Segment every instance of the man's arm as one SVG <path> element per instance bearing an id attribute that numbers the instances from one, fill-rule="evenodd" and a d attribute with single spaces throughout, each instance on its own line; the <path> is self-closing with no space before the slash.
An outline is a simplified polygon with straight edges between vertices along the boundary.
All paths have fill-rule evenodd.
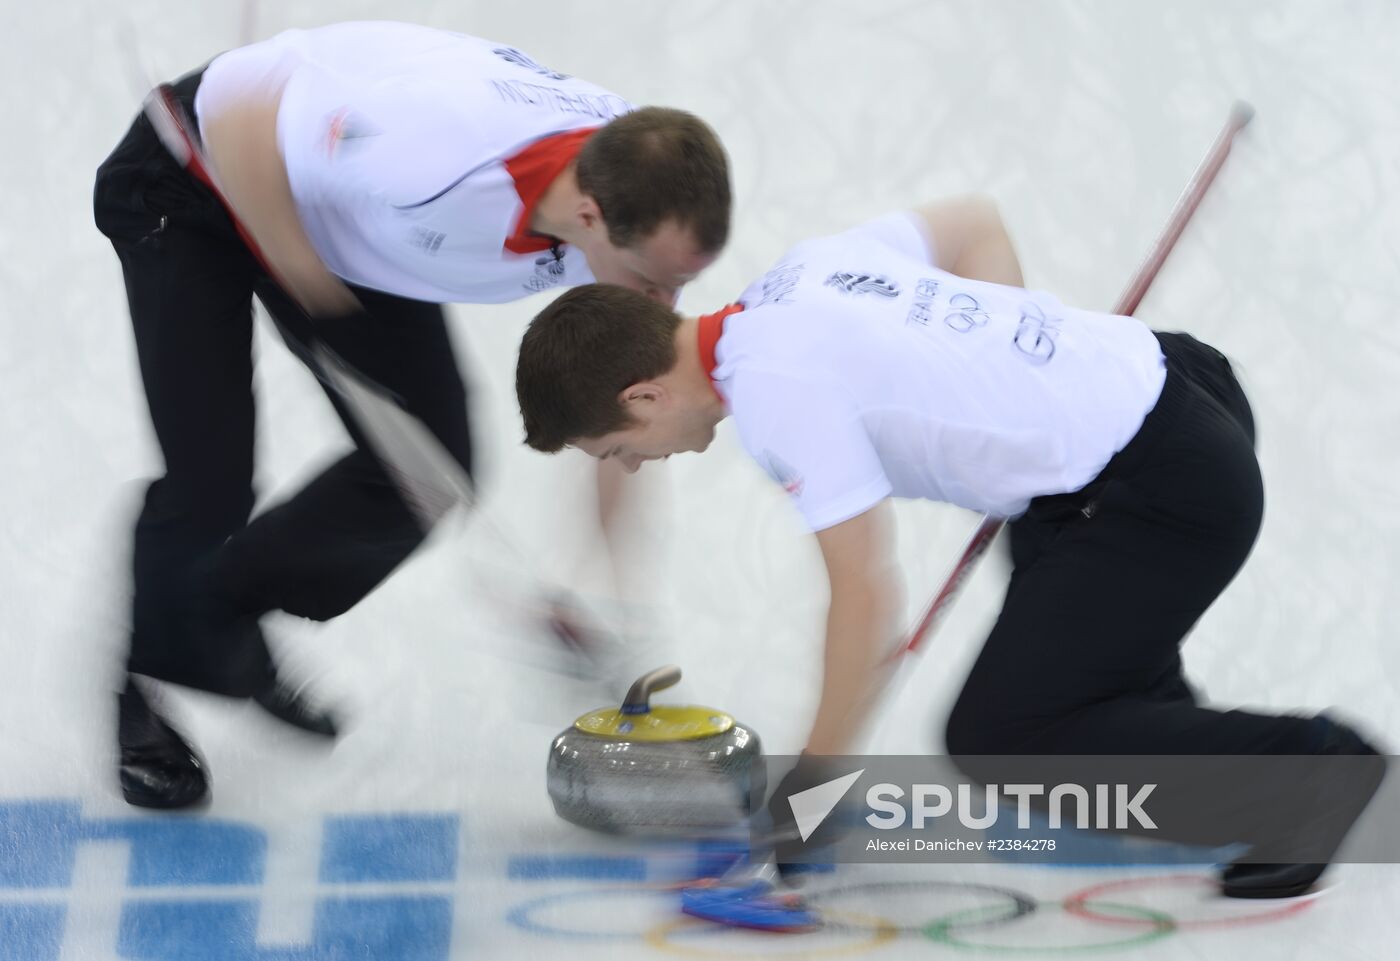
<path id="1" fill-rule="evenodd" d="M 995 202 L 985 195 L 965 195 L 935 202 L 917 209 L 934 253 L 934 265 L 953 274 L 971 279 L 1017 287 L 1024 286 L 1020 264 Z"/>
<path id="2" fill-rule="evenodd" d="M 203 121 L 205 149 L 219 188 L 241 224 L 252 236 L 276 281 L 312 316 L 334 316 L 359 310 L 359 303 L 346 285 L 326 267 L 313 247 L 299 219 L 284 162 L 277 145 L 276 126 L 281 89 L 259 93 L 233 103 Z"/>
<path id="3" fill-rule="evenodd" d="M 898 593 L 894 572 L 891 538 L 892 517 L 887 499 L 872 509 L 816 534 L 830 578 L 830 606 L 827 621 L 822 694 L 805 751 L 819 755 L 841 754 L 849 749 L 863 726 L 872 696 L 876 694 L 887 668 L 884 663 L 894 636 Z"/>

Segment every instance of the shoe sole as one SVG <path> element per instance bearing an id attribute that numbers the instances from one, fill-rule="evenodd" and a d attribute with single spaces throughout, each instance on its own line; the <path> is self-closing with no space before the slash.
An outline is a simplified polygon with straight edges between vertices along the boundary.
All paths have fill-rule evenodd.
<path id="1" fill-rule="evenodd" d="M 1226 897 L 1238 899 L 1281 899 L 1298 897 L 1308 893 L 1316 886 L 1316 882 L 1276 888 L 1234 889 L 1222 886 L 1221 894 Z"/>
<path id="2" fill-rule="evenodd" d="M 175 810 L 199 808 L 207 808 L 212 801 L 211 792 L 206 784 L 199 792 L 190 797 L 181 797 L 171 798 L 163 795 L 130 790 L 123 784 L 122 793 L 125 802 L 133 806 L 156 810 Z"/>

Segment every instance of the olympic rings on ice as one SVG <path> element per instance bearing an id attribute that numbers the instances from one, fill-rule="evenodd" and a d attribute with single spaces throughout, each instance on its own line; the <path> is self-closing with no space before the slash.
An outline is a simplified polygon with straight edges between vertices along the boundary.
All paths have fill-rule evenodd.
<path id="1" fill-rule="evenodd" d="M 912 879 L 904 881 L 864 882 L 807 892 L 804 900 L 823 915 L 823 927 L 810 934 L 793 934 L 765 942 L 761 951 L 746 951 L 743 946 L 709 940 L 736 930 L 690 918 L 668 917 L 676 902 L 673 888 L 642 884 L 566 890 L 532 898 L 511 908 L 506 917 L 517 928 L 541 936 L 580 940 L 642 941 L 666 953 L 699 959 L 730 959 L 800 957 L 844 957 L 870 952 L 902 936 L 918 936 L 947 947 L 992 954 L 1085 953 L 1149 943 L 1179 930 L 1228 928 L 1284 919 L 1307 909 L 1315 898 L 1295 899 L 1227 917 L 1191 916 L 1174 905 L 1172 910 L 1123 902 L 1124 893 L 1196 886 L 1215 891 L 1215 879 L 1202 874 L 1171 874 L 1118 879 L 1086 887 L 1058 901 L 1040 901 L 1026 893 L 992 884 Z M 984 933 L 1002 927 L 1023 933 L 1021 922 L 1033 915 L 1044 915 L 1055 907 L 1060 913 L 1099 925 L 1117 927 L 1119 935 L 1107 940 L 1067 944 L 1023 942 Z M 657 913 L 632 914 L 635 927 L 610 930 L 584 923 L 574 926 L 540 918 L 549 909 L 560 904 L 613 899 L 618 897 L 653 900 L 666 918 L 657 924 Z M 891 917 L 899 894 L 927 895 L 932 907 L 943 903 L 944 914 L 915 922 Z M 951 896 L 970 896 L 988 902 L 947 911 Z M 879 914 L 861 912 L 849 899 L 866 895 Z M 587 918 L 604 922 L 619 915 L 616 909 L 606 911 L 590 908 Z M 1218 897 L 1202 905 L 1220 907 L 1236 904 Z M 852 938 L 830 943 L 832 938 Z"/>
<path id="2" fill-rule="evenodd" d="M 1129 878 L 1106 882 L 1082 889 L 1066 897 L 1062 903 L 1066 911 L 1084 919 L 1108 924 L 1129 925 L 1142 925 L 1143 921 L 1136 918 L 1108 915 L 1097 910 L 1090 902 L 1106 895 L 1118 895 L 1127 891 L 1156 888 L 1175 885 L 1204 885 L 1212 891 L 1216 890 L 1216 880 L 1207 876 L 1192 874 L 1175 874 L 1152 877 Z M 1217 918 L 1196 918 L 1174 919 L 1175 927 L 1185 930 L 1236 927 L 1281 919 L 1304 911 L 1320 895 L 1316 894 L 1304 898 L 1290 899 L 1250 913 Z"/>
<path id="3" fill-rule="evenodd" d="M 987 927 L 1012 922 L 1036 910 L 1038 904 L 1034 898 L 1012 889 L 988 884 L 941 881 L 910 880 L 903 881 L 856 883 L 807 894 L 804 899 L 808 904 L 821 910 L 821 904 L 856 894 L 867 894 L 893 896 L 903 892 L 927 892 L 937 894 L 975 894 L 988 895 L 1005 903 L 970 907 L 967 912 L 987 912 L 987 917 L 956 923 L 960 927 Z M 921 934 L 931 922 L 924 920 L 919 922 L 894 925 L 901 933 Z M 834 918 L 827 922 L 826 927 L 840 927 L 846 923 Z M 822 912 L 825 921 L 828 916 L 828 912 Z"/>
<path id="4" fill-rule="evenodd" d="M 682 918 L 659 925 L 647 932 L 646 940 L 652 947 L 680 956 L 705 959 L 725 959 L 729 961 L 768 961 L 785 958 L 825 958 L 849 956 L 873 950 L 897 938 L 902 932 L 892 924 L 877 917 L 836 912 L 842 923 L 840 930 L 866 934 L 864 940 L 814 948 L 807 934 L 786 935 L 780 942 L 775 939 L 768 943 L 779 945 L 791 943 L 792 950 L 765 950 L 751 953 L 716 947 L 712 948 L 677 944 L 672 936 L 698 927 L 715 929 L 716 925 L 693 918 Z M 830 930 L 824 926 L 812 934 Z"/>
<path id="5" fill-rule="evenodd" d="M 967 939 L 955 932 L 979 924 L 979 915 L 988 909 L 972 909 L 955 913 L 929 923 L 922 931 L 930 940 L 953 947 L 984 953 L 1081 953 L 1100 950 L 1118 949 L 1157 940 L 1170 934 L 1177 928 L 1171 916 L 1163 912 L 1132 905 L 1100 904 L 1099 910 L 1119 911 L 1132 917 L 1133 922 L 1151 925 L 1147 929 L 1130 933 L 1128 937 L 1109 941 L 1097 941 L 1068 944 L 1001 944 Z"/>

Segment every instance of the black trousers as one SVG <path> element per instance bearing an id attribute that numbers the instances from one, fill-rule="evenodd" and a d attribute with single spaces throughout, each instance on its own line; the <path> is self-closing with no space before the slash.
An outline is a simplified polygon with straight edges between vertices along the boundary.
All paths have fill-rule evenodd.
<path id="1" fill-rule="evenodd" d="M 1263 511 L 1262 482 L 1253 449 L 1254 425 L 1250 407 L 1224 356 L 1186 334 L 1157 334 L 1168 365 L 1163 395 L 1135 437 L 1090 485 L 1076 493 L 1036 498 L 1025 515 L 1009 525 L 1013 571 L 1001 612 L 948 719 L 946 741 L 949 754 L 1312 754 L 1326 728 L 1307 718 L 1215 710 L 1201 705 L 1183 676 L 1179 648 L 1184 637 L 1238 571 L 1255 541 Z"/>
<path id="2" fill-rule="evenodd" d="M 271 667 L 255 618 L 273 609 L 323 621 L 347 610 L 383 580 L 425 536 L 350 418 L 331 396 L 356 446 L 292 497 L 249 520 L 254 502 L 254 400 L 252 392 L 252 297 L 256 295 L 285 331 L 304 341 L 320 338 L 352 365 L 390 391 L 470 470 L 471 446 L 465 391 L 439 306 L 357 288 L 366 316 L 314 324 L 259 267 L 216 197 L 174 163 L 142 116 L 96 174 L 94 205 L 97 226 L 110 239 L 121 262 L 146 398 L 166 472 L 149 486 L 135 527 L 133 616 L 129 665 L 130 671 L 226 694 L 247 695 Z M 178 81 L 176 92 L 192 115 L 199 73 Z"/>

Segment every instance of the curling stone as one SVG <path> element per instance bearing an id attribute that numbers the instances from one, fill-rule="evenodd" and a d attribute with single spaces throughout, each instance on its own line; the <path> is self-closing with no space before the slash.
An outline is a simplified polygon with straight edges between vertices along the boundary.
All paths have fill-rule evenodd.
<path id="1" fill-rule="evenodd" d="M 603 708 L 584 715 L 552 741 L 547 771 L 548 791 L 558 815 L 567 821 L 589 829 L 612 833 L 665 835 L 728 827 L 744 819 L 763 801 L 762 766 L 753 763 L 762 753 L 757 733 L 723 712 L 700 706 L 651 706 L 651 695 L 680 681 L 681 669 L 668 665 L 645 674 L 633 684 L 620 708 Z"/>

